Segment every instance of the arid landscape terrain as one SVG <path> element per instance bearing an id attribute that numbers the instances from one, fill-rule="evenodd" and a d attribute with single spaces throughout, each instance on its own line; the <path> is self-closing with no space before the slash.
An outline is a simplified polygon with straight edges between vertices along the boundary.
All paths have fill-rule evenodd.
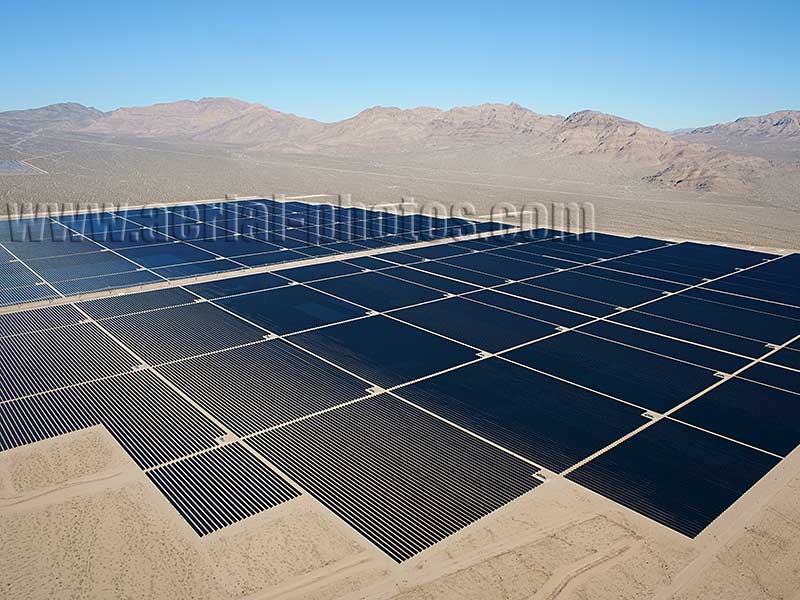
<path id="1" fill-rule="evenodd" d="M 0 160 L 25 161 L 38 171 L 0 177 L 2 203 L 147 203 L 221 197 L 227 194 L 350 194 L 354 202 L 370 205 L 400 202 L 401 197 L 413 197 L 419 205 L 471 203 L 481 215 L 498 205 L 592 203 L 596 229 L 780 248 L 798 246 L 800 172 L 798 111 L 786 111 L 673 135 L 610 115 L 585 110 L 565 117 L 538 114 L 519 105 L 485 105 L 444 110 L 431 108 L 403 109 L 376 107 L 337 123 L 323 123 L 233 99 L 216 98 L 120 109 L 105 113 L 73 103 L 0 114 Z"/>

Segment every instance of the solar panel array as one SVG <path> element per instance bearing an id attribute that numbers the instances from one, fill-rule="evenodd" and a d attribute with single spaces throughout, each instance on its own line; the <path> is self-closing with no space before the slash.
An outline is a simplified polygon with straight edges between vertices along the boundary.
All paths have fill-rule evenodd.
<path id="1" fill-rule="evenodd" d="M 0 443 L 3 450 L 102 422 L 200 536 L 303 493 L 310 494 L 397 562 L 406 559 L 540 485 L 538 470 L 571 480 L 686 535 L 696 536 L 800 443 L 800 285 L 800 255 L 779 256 L 717 246 L 597 234 L 580 236 L 540 230 L 536 238 L 515 234 L 439 244 L 164 289 L 0 315 L 0 351 L 10 371 L 0 390 Z"/>
<path id="2" fill-rule="evenodd" d="M 507 225 L 456 218 L 443 218 L 414 215 L 403 216 L 376 210 L 260 199 L 16 219 L 0 227 L 0 306 L 39 301 L 117 288 L 124 288 L 216 273 L 237 271 L 280 263 L 387 247 L 507 228 Z"/>

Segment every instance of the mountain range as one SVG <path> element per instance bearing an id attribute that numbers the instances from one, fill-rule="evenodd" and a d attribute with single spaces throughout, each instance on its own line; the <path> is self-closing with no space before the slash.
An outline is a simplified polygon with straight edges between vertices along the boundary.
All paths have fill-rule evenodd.
<path id="1" fill-rule="evenodd" d="M 231 98 L 205 98 L 198 101 L 187 100 L 103 112 L 75 103 L 57 104 L 41 108 L 0 113 L 0 129 L 31 132 L 78 132 L 86 134 L 140 137 L 231 145 L 243 150 L 328 155 L 378 156 L 423 153 L 510 150 L 518 156 L 536 156 L 554 159 L 567 156 L 626 163 L 643 168 L 642 179 L 655 185 L 706 191 L 745 192 L 758 179 L 783 170 L 800 167 L 800 111 L 783 111 L 670 134 L 618 116 L 587 110 L 564 116 L 539 114 L 517 104 L 486 104 L 445 110 L 428 107 L 405 109 L 378 106 L 365 110 L 351 118 L 329 124 Z"/>

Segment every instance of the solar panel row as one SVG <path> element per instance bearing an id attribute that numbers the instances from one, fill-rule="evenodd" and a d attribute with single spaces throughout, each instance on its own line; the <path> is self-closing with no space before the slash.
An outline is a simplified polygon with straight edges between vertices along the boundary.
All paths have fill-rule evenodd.
<path id="1" fill-rule="evenodd" d="M 490 239 L 437 246 L 430 256 L 415 256 L 412 251 L 216 281 L 206 284 L 114 298 L 0 318 L 1 342 L 23 345 L 41 335 L 68 336 L 89 327 L 110 332 L 181 391 L 185 408 L 244 437 L 276 466 L 394 558 L 401 561 L 536 485 L 530 474 L 540 464 L 691 536 L 697 533 L 800 441 L 800 420 L 782 417 L 799 390 L 797 375 L 780 354 L 797 352 L 796 347 L 775 352 L 765 344 L 784 344 L 797 335 L 799 297 L 792 304 L 742 297 L 673 275 L 692 270 L 707 275 L 726 269 L 730 276 L 769 277 L 787 257 L 764 263 L 764 255 L 716 248 L 690 244 L 668 245 L 652 239 L 599 236 L 569 243 L 563 240 Z M 40 343 L 36 357 L 16 358 L 16 373 L 25 386 L 10 386 L 5 396 L 67 385 L 71 395 L 85 379 L 121 380 L 151 372 L 117 375 L 139 364 L 132 356 L 106 371 L 78 370 L 70 378 L 53 378 L 48 365 L 63 358 Z M 193 507 L 180 509 L 196 531 L 224 506 L 219 473 L 210 468 L 188 493 Z M 689 495 L 672 495 L 663 475 L 688 456 L 697 463 L 684 474 Z M 523 462 L 401 401 L 400 396 L 528 459 Z M 670 279 L 635 272 L 612 263 L 630 258 L 668 266 Z M 169 427 L 154 443 L 165 446 L 164 455 L 144 460 L 129 440 L 129 451 L 142 465 L 189 450 L 172 441 Z M 3 439 L 33 440 L 22 416 L 4 419 Z M 555 252 L 575 257 L 566 273 L 546 264 Z M 707 478 L 703 473 L 729 459 L 744 464 Z M 489 452 L 496 472 L 475 471 L 475 460 Z M 669 412 L 695 396 L 699 397 L 655 424 L 641 414 Z M 673 432 L 690 447 L 660 442 L 659 431 Z M 753 319 L 766 322 L 767 340 L 754 339 Z M 95 340 L 79 338 L 76 356 L 89 355 Z M 637 429 L 638 434 L 583 464 L 586 459 Z M 765 360 L 721 382 L 718 372 L 735 373 L 770 351 Z M 211 447 L 211 431 L 195 435 L 201 451 Z M 526 280 L 509 284 L 492 269 Z M 97 324 L 75 322 L 83 312 L 99 320 Z M 394 389 L 394 396 L 376 395 L 375 386 Z M 435 480 L 430 469 L 459 476 Z M 624 322 L 630 314 L 646 321 L 644 325 Z M 179 493 L 161 483 L 167 497 Z M 45 403 L 23 404 L 29 412 Z M 649 320 L 667 325 L 650 330 Z M 720 459 L 699 460 L 705 452 Z M 607 261 L 587 267 L 598 256 Z M 283 338 L 263 340 L 273 332 Z M 83 415 L 74 424 L 90 423 Z"/>
<path id="2" fill-rule="evenodd" d="M 147 475 L 195 531 L 202 536 L 297 497 L 301 494 L 239 444 L 231 444 L 149 471 Z"/>
<path id="3" fill-rule="evenodd" d="M 255 436 L 249 440 L 252 445 L 335 513 L 396 561 L 404 560 L 461 529 L 539 485 L 531 466 L 388 395 L 381 395 Z"/>
<path id="4" fill-rule="evenodd" d="M 474 222 L 463 219 L 440 219 L 418 215 L 405 217 L 378 212 L 292 202 L 288 203 L 260 200 L 73 215 L 51 218 L 17 219 L 0 229 L 0 304 L 7 305 L 196 276 L 323 256 L 406 244 L 427 239 L 441 239 L 459 234 L 495 231 L 509 226 L 493 223 Z"/>
<path id="5" fill-rule="evenodd" d="M 151 372 L 141 371 L 107 378 L 0 404 L 0 443 L 4 450 L 98 424 L 104 425 L 141 468 L 149 468 L 215 446 L 217 438 L 226 432 L 194 409 L 176 392 Z"/>

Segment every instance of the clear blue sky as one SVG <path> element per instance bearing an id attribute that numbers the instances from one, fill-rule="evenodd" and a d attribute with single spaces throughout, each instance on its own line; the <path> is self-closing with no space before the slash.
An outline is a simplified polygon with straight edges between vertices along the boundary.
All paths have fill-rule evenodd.
<path id="1" fill-rule="evenodd" d="M 448 107 L 486 102 L 517 102 L 538 112 L 566 114 L 589 107 L 666 129 L 695 126 L 786 108 L 800 108 L 800 2 L 668 2 L 538 3 L 530 0 L 493 7 L 490 2 L 403 2 L 399 3 L 295 2 L 198 2 L 186 10 L 172 4 L 87 2 L 77 3 L 7 2 L 0 29 L 0 110 L 25 108 L 73 100 L 104 109 L 210 96 L 232 96 L 326 121 L 344 119 L 371 105 Z"/>

